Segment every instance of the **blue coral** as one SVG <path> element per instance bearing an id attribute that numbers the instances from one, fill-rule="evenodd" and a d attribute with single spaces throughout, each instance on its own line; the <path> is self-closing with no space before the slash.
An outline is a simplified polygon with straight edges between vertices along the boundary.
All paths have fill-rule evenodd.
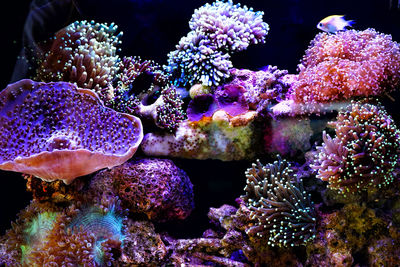
<path id="1" fill-rule="evenodd" d="M 105 247 L 103 243 L 112 241 L 118 245 L 122 244 L 124 239 L 124 235 L 122 231 L 123 227 L 123 218 L 116 213 L 113 207 L 106 212 L 102 211 L 101 209 L 92 207 L 85 210 L 77 214 L 77 215 L 68 226 L 66 230 L 71 229 L 72 233 L 79 232 L 93 233 L 95 240 L 92 249 L 92 253 L 94 261 L 100 266 L 102 266 L 104 260 L 105 254 Z"/>
<path id="2" fill-rule="evenodd" d="M 301 182 L 297 181 L 297 178 L 289 164 L 284 160 L 279 159 L 272 164 L 262 165 L 259 161 L 246 171 L 247 183 L 245 189 L 247 195 L 241 196 L 250 210 L 250 217 L 258 222 L 254 225 L 247 229 L 247 233 L 251 235 L 255 234 L 260 237 L 268 239 L 267 243 L 271 246 L 288 247 L 303 245 L 315 237 L 316 215 L 310 197 L 304 190 Z"/>
<path id="3" fill-rule="evenodd" d="M 244 50 L 251 44 L 256 44 L 264 41 L 264 39 L 269 29 L 268 24 L 262 21 L 263 12 L 254 12 L 251 8 L 243 7 L 239 4 L 234 5 L 231 1 L 224 2 L 219 0 L 211 4 L 206 4 L 195 11 L 189 23 L 191 30 L 188 35 L 182 38 L 179 43 L 176 50 L 169 53 L 168 65 L 164 68 L 172 75 L 173 83 L 178 86 L 189 87 L 197 83 L 201 83 L 207 86 L 219 86 L 229 75 L 229 71 L 232 67 L 232 63 L 230 60 L 230 54 L 236 52 Z"/>

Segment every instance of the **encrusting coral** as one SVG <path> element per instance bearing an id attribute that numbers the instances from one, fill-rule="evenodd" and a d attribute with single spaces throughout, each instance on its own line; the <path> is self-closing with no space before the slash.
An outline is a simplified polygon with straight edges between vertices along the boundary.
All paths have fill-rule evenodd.
<path id="1" fill-rule="evenodd" d="M 315 238 L 316 216 L 310 197 L 304 190 L 301 182 L 297 181 L 296 175 L 288 163 L 284 160 L 279 159 L 279 161 L 263 166 L 259 161 L 246 171 L 247 183 L 245 190 L 247 195 L 241 196 L 250 210 L 250 216 L 257 220 L 257 224 L 247 229 L 247 234 L 254 234 L 267 239 L 268 245 L 273 246 L 286 247 L 303 245 Z"/>
<path id="2" fill-rule="evenodd" d="M 98 93 L 102 100 L 109 99 L 113 94 L 111 83 L 118 69 L 119 56 L 116 54 L 117 50 L 117 46 L 121 41 L 118 39 L 122 36 L 122 32 L 117 34 L 117 26 L 112 23 L 111 25 L 85 21 L 76 21 L 56 33 L 48 52 L 47 52 L 39 58 L 40 64 L 37 70 L 36 80 L 48 82 L 63 81 L 74 83 L 83 88 L 91 89 Z"/>
<path id="3" fill-rule="evenodd" d="M 121 200 L 122 207 L 127 209 L 134 214 L 143 214 L 150 220 L 160 222 L 178 219 L 184 219 L 190 214 L 194 207 L 194 198 L 192 184 L 189 178 L 184 171 L 178 168 L 171 160 L 153 158 L 155 159 L 142 159 L 132 160 L 125 163 L 110 170 L 104 170 L 95 175 L 90 186 L 90 191 L 95 194 L 97 198 L 116 196 Z"/>
<path id="4" fill-rule="evenodd" d="M 373 29 L 368 29 L 363 31 L 351 30 L 337 32 L 336 34 L 321 33 L 317 35 L 310 45 L 299 67 L 300 71 L 297 79 L 291 87 L 293 100 L 297 103 L 309 104 L 314 102 L 318 103 L 344 100 L 358 96 L 376 96 L 391 92 L 400 85 L 400 48 L 398 43 L 393 41 L 390 35 L 386 35 L 378 32 Z"/>
<path id="5" fill-rule="evenodd" d="M 47 181 L 62 180 L 67 184 L 77 177 L 88 174 L 106 167 L 110 168 L 123 163 L 135 153 L 143 137 L 143 131 L 141 121 L 134 116 L 119 113 L 109 108 L 105 108 L 98 96 L 91 90 L 78 88 L 74 85 L 66 82 L 46 83 L 39 83 L 29 80 L 22 80 L 8 86 L 0 95 L 0 147 L 3 152 L 0 156 L 0 169 L 20 172 L 37 176 Z"/>
<path id="6" fill-rule="evenodd" d="M 251 44 L 263 43 L 269 29 L 268 24 L 262 21 L 263 12 L 254 12 L 252 8 L 243 7 L 239 4 L 235 4 L 230 0 L 226 2 L 218 0 L 212 4 L 206 4 L 195 11 L 189 23 L 191 31 L 184 37 L 180 40 L 176 50 L 169 53 L 168 65 L 166 67 L 167 72 L 171 73 L 175 85 L 186 87 L 190 87 L 198 83 L 208 86 L 219 86 L 229 75 L 229 70 L 233 67 L 230 58 L 230 54 L 236 52 L 244 50 Z"/>
<path id="7" fill-rule="evenodd" d="M 390 115 L 386 112 L 382 106 L 365 103 L 356 102 L 352 102 L 348 107 L 340 111 L 335 121 L 329 123 L 335 130 L 336 135 L 333 139 L 324 131 L 323 136 L 324 144 L 317 149 L 315 160 L 311 167 L 318 172 L 316 177 L 329 182 L 329 187 L 335 189 L 344 194 L 355 193 L 365 190 L 371 190 L 374 188 L 381 188 L 391 184 L 395 178 L 395 169 L 398 163 L 400 147 L 400 143 L 399 139 L 400 133 Z"/>
<path id="8" fill-rule="evenodd" d="M 397 266 L 400 262 L 398 245 L 400 241 L 400 231 L 391 223 L 391 214 L 385 214 L 383 217 L 379 216 L 377 211 L 369 207 L 365 204 L 351 203 L 346 205 L 341 209 L 328 214 L 321 213 L 321 221 L 317 229 L 319 234 L 314 243 L 310 244 L 307 248 L 307 266 L 350 266 L 360 265 L 369 266 Z"/>
<path id="9" fill-rule="evenodd" d="M 168 134 L 150 133 L 146 134 L 141 145 L 142 150 L 146 155 L 153 156 L 167 156 L 198 159 L 219 159 L 225 161 L 237 160 L 254 158 L 257 152 L 257 142 L 261 139 L 257 135 L 254 124 L 256 113 L 255 111 L 249 111 L 243 114 L 231 117 L 223 110 L 217 110 L 211 117 L 207 117 L 195 122 L 185 121 L 180 124 L 175 134 Z"/>
<path id="10" fill-rule="evenodd" d="M 291 84 L 291 80 L 287 70 L 280 70 L 275 66 L 268 66 L 258 71 L 253 71 L 245 69 L 238 69 L 234 68 L 230 70 L 230 75 L 232 79 L 227 85 L 234 85 L 244 87 L 244 96 L 250 109 L 260 111 L 266 108 L 267 105 L 275 104 L 286 99 Z"/>

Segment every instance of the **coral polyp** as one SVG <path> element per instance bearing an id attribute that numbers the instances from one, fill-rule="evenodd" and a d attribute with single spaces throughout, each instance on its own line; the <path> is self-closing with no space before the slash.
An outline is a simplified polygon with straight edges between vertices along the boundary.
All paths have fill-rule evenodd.
<path id="1" fill-rule="evenodd" d="M 191 30 L 188 35 L 182 38 L 177 46 L 175 51 L 170 52 L 168 62 L 166 69 L 171 75 L 175 85 L 189 88 L 198 83 L 208 86 L 217 86 L 223 83 L 229 76 L 229 71 L 233 66 L 230 58 L 232 53 L 244 50 L 251 44 L 263 43 L 270 27 L 262 20 L 263 12 L 254 12 L 252 8 L 243 7 L 239 4 L 235 4 L 230 0 L 226 2 L 218 0 L 211 4 L 206 4 L 195 11 L 189 23 Z"/>
<path id="2" fill-rule="evenodd" d="M 266 239 L 269 246 L 290 247 L 303 245 L 315 238 L 316 215 L 309 195 L 303 189 L 302 182 L 297 181 L 296 175 L 288 162 L 280 159 L 272 164 L 268 164 L 264 166 L 258 161 L 250 168 L 246 171 L 247 183 L 245 190 L 246 194 L 242 198 L 250 210 L 250 217 L 258 222 L 255 225 L 248 228 L 246 232 L 250 235 L 256 235 Z"/>
<path id="3" fill-rule="evenodd" d="M 328 102 L 348 99 L 357 96 L 375 96 L 384 94 L 393 91 L 400 83 L 400 47 L 398 43 L 393 41 L 390 35 L 386 35 L 378 32 L 373 29 L 368 29 L 363 31 L 351 30 L 339 32 L 335 34 L 319 33 L 311 43 L 299 67 L 300 71 L 297 81 L 292 86 L 294 101 L 300 103 L 321 102 Z"/>
<path id="4" fill-rule="evenodd" d="M 328 181 L 331 188 L 335 189 L 344 194 L 350 193 L 354 193 L 375 188 L 380 188 L 385 187 L 393 183 L 395 176 L 394 172 L 399 160 L 400 143 L 399 138 L 400 132 L 396 126 L 391 116 L 386 112 L 382 106 L 365 103 L 354 102 L 340 112 L 335 121 L 329 123 L 334 128 L 336 136 L 332 138 L 324 132 L 323 135 L 324 142 L 321 146 L 317 148 L 317 154 L 314 163 L 310 166 L 318 172 L 317 177 L 324 181 Z"/>
<path id="5" fill-rule="evenodd" d="M 89 22 L 85 21 L 76 21 L 63 29 L 56 33 L 49 51 L 42 56 L 40 65 L 37 71 L 37 79 L 45 82 L 62 81 L 76 83 L 79 87 L 91 89 L 99 93 L 102 99 L 110 99 L 113 93 L 112 91 L 111 82 L 118 69 L 119 56 L 116 54 L 122 33 L 117 33 L 117 26 L 113 23 L 109 25 L 105 23 L 101 24 L 93 21 Z"/>

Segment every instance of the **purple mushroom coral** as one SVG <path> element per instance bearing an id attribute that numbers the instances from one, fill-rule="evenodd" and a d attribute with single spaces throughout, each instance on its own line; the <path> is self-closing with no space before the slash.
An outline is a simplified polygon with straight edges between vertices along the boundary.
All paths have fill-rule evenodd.
<path id="1" fill-rule="evenodd" d="M 136 151 L 143 137 L 143 131 L 141 121 L 133 116 L 117 112 L 104 106 L 96 93 L 87 89 L 79 89 L 74 85 L 66 82 L 46 83 L 40 83 L 29 80 L 22 80 L 9 86 L 0 93 L 0 169 L 20 172 L 33 175 L 47 181 L 62 180 L 68 185 L 77 177 L 88 174 L 106 167 L 110 168 L 121 164 L 130 158 Z"/>

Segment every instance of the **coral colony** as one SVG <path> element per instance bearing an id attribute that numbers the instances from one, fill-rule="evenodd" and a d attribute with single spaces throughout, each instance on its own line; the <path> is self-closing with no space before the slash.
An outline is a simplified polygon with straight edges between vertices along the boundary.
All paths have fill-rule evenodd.
<path id="1" fill-rule="evenodd" d="M 400 266 L 400 215 L 399 173 L 400 133 L 393 114 L 385 110 L 385 102 L 400 84 L 400 46 L 387 35 L 372 29 L 354 29 L 319 33 L 311 42 L 294 75 L 269 64 L 261 70 L 237 69 L 231 59 L 233 53 L 243 53 L 249 46 L 264 42 L 269 29 L 262 12 L 228 1 L 217 1 L 196 9 L 189 23 L 190 31 L 169 54 L 165 66 L 138 56 L 119 56 L 120 34 L 115 24 L 77 21 L 56 32 L 45 44 L 46 49 L 35 55 L 36 69 L 32 76 L 9 85 L 0 92 L 0 169 L 22 173 L 33 199 L 0 239 L 0 265 L 11 266 Z M 247 161 L 249 169 L 237 174 L 244 187 L 242 195 L 237 195 L 236 206 L 226 205 L 209 209 L 210 226 L 201 237 L 179 238 L 162 230 L 159 226 L 168 222 L 184 224 L 195 207 L 195 200 L 203 197 L 181 165 L 174 162 L 178 157 L 193 160 Z"/>

